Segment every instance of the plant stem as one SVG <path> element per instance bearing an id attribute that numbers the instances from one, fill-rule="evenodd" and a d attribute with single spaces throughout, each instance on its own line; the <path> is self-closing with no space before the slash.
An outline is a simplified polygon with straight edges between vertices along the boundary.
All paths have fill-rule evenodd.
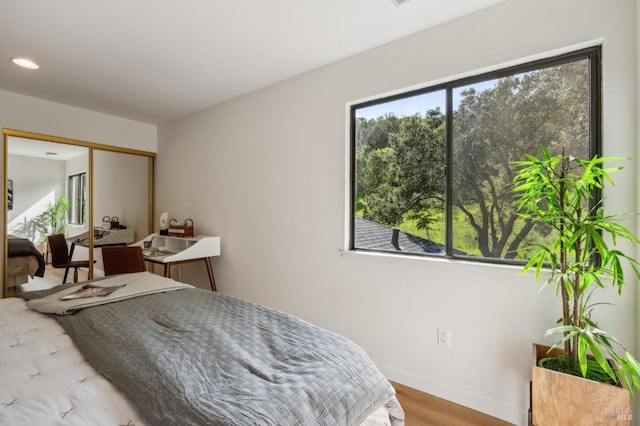
<path id="1" fill-rule="evenodd" d="M 559 182 L 558 194 L 559 212 L 565 212 L 565 198 L 567 190 L 566 185 L 566 176 L 568 164 L 568 159 L 564 156 L 561 161 L 561 165 L 558 178 Z M 560 263 L 561 277 L 564 277 L 567 271 L 567 258 L 568 254 L 564 239 L 565 231 L 565 218 L 559 214 L 560 220 L 559 226 L 560 238 Z M 563 319 L 563 325 L 567 326 L 572 324 L 570 312 L 570 300 L 566 285 L 565 279 L 561 278 L 561 288 Z M 570 368 L 574 368 L 572 352 L 572 344 L 571 340 L 566 340 L 564 344 L 565 354 L 565 363 Z M 569 332 L 564 332 L 565 338 Z"/>
<path id="2" fill-rule="evenodd" d="M 574 326 L 582 328 L 584 326 L 583 321 L 583 316 L 581 298 L 582 274 L 576 273 L 574 278 L 573 287 L 573 312 L 572 321 Z M 575 335 L 572 340 L 571 363 L 571 368 L 577 368 L 578 364 L 578 346 L 579 336 Z M 581 262 L 583 243 L 587 242 L 583 237 L 579 237 L 577 241 L 574 243 L 575 251 L 575 263 Z M 582 217 L 582 210 L 580 205 L 577 206 L 576 213 L 578 217 Z M 587 251 L 585 246 L 585 248 L 585 254 Z"/>

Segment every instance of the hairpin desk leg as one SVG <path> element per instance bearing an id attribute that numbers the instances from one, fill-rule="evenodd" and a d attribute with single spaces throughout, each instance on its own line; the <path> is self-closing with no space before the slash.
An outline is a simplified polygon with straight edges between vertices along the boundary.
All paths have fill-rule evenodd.
<path id="1" fill-rule="evenodd" d="M 210 257 L 205 257 L 201 258 L 188 259 L 174 262 L 162 262 L 151 260 L 147 258 L 146 260 L 153 263 L 163 263 L 163 273 L 164 277 L 171 278 L 171 266 L 177 264 L 188 263 L 201 260 L 204 261 L 206 266 L 212 292 L 217 290 L 214 277 L 213 269 Z"/>
<path id="2" fill-rule="evenodd" d="M 206 264 L 208 274 L 211 286 L 212 291 L 217 291 L 214 277 L 213 272 L 213 270 L 210 257 L 205 257 L 204 260 Z"/>

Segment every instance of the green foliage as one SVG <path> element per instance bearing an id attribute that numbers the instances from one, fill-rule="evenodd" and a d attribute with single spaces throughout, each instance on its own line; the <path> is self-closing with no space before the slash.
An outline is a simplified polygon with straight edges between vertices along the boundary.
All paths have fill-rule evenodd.
<path id="1" fill-rule="evenodd" d="M 531 252 L 530 243 L 546 243 L 550 229 L 525 221 L 515 213 L 510 183 L 516 174 L 512 163 L 543 145 L 556 154 L 563 149 L 577 157 L 588 156 L 589 116 L 588 66 L 583 60 L 499 79 L 481 91 L 471 87 L 454 90 L 460 101 L 452 116 L 451 181 L 450 202 L 453 208 L 453 248 L 477 256 L 496 258 L 526 260 Z M 356 119 L 356 197 L 361 203 L 363 217 L 388 226 L 400 226 L 409 220 L 419 233 L 439 235 L 440 217 L 445 211 L 445 116 L 439 107 L 412 116 L 398 117 L 390 114 L 374 119 Z"/>
<path id="2" fill-rule="evenodd" d="M 359 145 L 357 185 L 358 195 L 367 207 L 364 212 L 364 217 L 379 223 L 394 226 L 402 222 L 407 214 L 420 223 L 421 229 L 427 229 L 433 220 L 428 214 L 428 210 L 435 205 L 441 205 L 444 191 L 444 115 L 437 109 L 428 111 L 424 119 L 418 115 L 398 119 L 392 115 L 367 123 L 374 127 L 364 133 L 378 135 L 376 140 L 363 139 Z M 380 138 L 380 128 L 387 132 L 391 129 L 395 129 L 394 133 L 387 133 L 387 138 Z"/>
<path id="3" fill-rule="evenodd" d="M 69 198 L 61 197 L 56 203 L 50 204 L 47 210 L 43 214 L 44 220 L 48 220 L 53 234 L 64 233 L 67 223 L 66 219 L 70 204 Z"/>
<path id="4" fill-rule="evenodd" d="M 45 211 L 39 215 L 28 220 L 25 218 L 24 222 L 18 227 L 14 231 L 16 235 L 28 238 L 34 242 L 46 241 L 49 234 L 64 233 L 67 223 L 67 213 L 70 203 L 67 198 L 61 197 L 54 203 L 50 203 Z"/>
<path id="5" fill-rule="evenodd" d="M 571 369 L 566 366 L 566 361 L 564 355 L 553 357 L 539 359 L 538 366 L 571 375 L 582 377 L 582 374 L 574 369 Z M 588 368 L 586 373 L 585 378 L 596 381 L 613 385 L 617 385 L 617 381 L 611 378 L 599 365 L 595 360 L 587 359 Z"/>
<path id="6" fill-rule="evenodd" d="M 584 62 L 575 62 L 496 80 L 494 87 L 480 91 L 470 88 L 461 91 L 462 99 L 453 119 L 453 140 L 452 200 L 455 210 L 462 212 L 474 229 L 477 249 L 483 257 L 514 259 L 526 259 L 520 248 L 523 242 L 532 236 L 533 228 L 530 224 L 521 221 L 513 208 L 513 196 L 509 185 L 515 174 L 512 163 L 542 145 L 557 153 L 564 147 L 572 156 L 585 157 L 588 151 L 588 101 L 587 68 Z M 540 227 L 537 233 L 545 233 Z"/>
<path id="7" fill-rule="evenodd" d="M 603 189 L 605 182 L 614 185 L 610 175 L 622 167 L 604 168 L 604 163 L 621 159 L 596 157 L 588 161 L 561 155 L 553 156 L 542 146 L 540 159 L 526 154 L 527 160 L 515 162 L 518 171 L 513 181 L 513 191 L 518 195 L 515 204 L 519 215 L 526 221 L 543 224 L 553 229 L 553 241 L 547 245 L 537 245 L 538 250 L 523 268 L 522 272 L 533 269 L 537 280 L 543 268 L 549 266 L 552 272 L 540 290 L 554 284 L 556 293 L 562 296 L 562 325 L 547 330 L 546 335 L 559 334 L 563 336 L 554 346 L 564 345 L 567 367 L 580 370 L 584 377 L 588 371 L 587 353 L 591 354 L 599 366 L 608 376 L 622 383 L 634 394 L 634 389 L 640 389 L 640 364 L 616 338 L 598 327 L 591 317 L 595 304 L 590 304 L 590 298 L 594 290 L 612 285 L 620 295 L 625 282 L 624 262 L 630 266 L 636 279 L 640 279 L 640 263 L 617 248 L 616 244 L 625 241 L 634 246 L 639 242 L 638 238 L 620 223 L 621 215 L 605 215 L 601 202 L 596 203 L 595 194 Z M 612 359 L 618 368 L 611 368 L 606 358 Z"/>

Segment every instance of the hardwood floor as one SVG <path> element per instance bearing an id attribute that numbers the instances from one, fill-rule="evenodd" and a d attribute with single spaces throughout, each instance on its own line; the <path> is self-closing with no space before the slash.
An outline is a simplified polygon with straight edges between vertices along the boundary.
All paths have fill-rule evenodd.
<path id="1" fill-rule="evenodd" d="M 428 394 L 403 385 L 395 382 L 391 382 L 395 389 L 397 397 L 405 413 L 405 422 L 406 426 L 420 426 L 424 425 L 435 426 L 493 426 L 512 425 L 507 422 Z"/>
<path id="2" fill-rule="evenodd" d="M 10 297 L 14 296 L 18 293 L 25 291 L 29 291 L 47 289 L 61 284 L 64 273 L 64 269 L 59 269 L 53 268 L 49 263 L 46 266 L 44 277 L 36 277 L 28 281 L 30 282 L 16 287 L 12 287 L 7 290 L 7 296 Z M 87 280 L 88 272 L 86 268 L 79 268 L 78 282 Z M 71 269 L 66 282 L 73 282 L 73 269 Z"/>

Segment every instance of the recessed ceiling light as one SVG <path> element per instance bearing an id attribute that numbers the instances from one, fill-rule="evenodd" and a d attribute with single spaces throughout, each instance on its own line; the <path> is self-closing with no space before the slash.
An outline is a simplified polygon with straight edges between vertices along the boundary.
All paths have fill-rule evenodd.
<path id="1" fill-rule="evenodd" d="M 32 69 L 39 69 L 39 65 L 32 61 L 28 59 L 24 58 L 11 58 L 12 62 L 17 65 L 25 68 Z"/>

